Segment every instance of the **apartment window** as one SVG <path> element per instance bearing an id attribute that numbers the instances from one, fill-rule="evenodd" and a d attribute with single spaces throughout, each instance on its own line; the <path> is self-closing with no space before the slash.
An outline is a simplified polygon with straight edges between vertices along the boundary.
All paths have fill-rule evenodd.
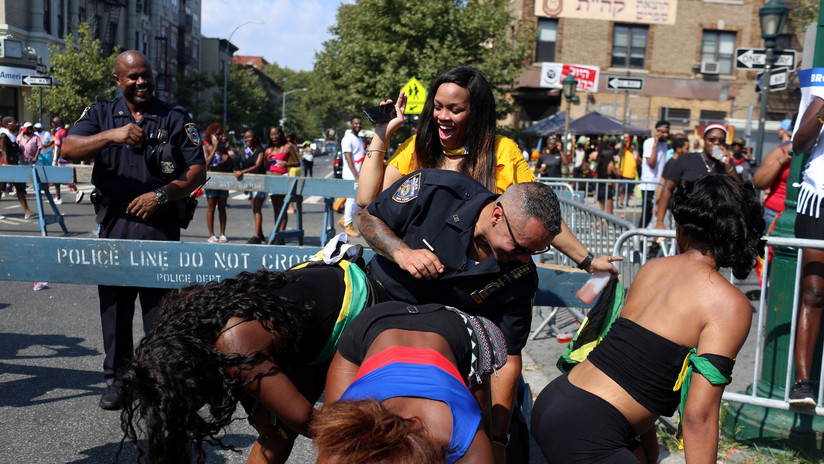
<path id="1" fill-rule="evenodd" d="M 177 49 L 177 41 L 178 37 L 177 32 L 173 30 L 171 34 L 171 44 L 170 44 L 172 49 Z"/>
<path id="2" fill-rule="evenodd" d="M 705 30 L 702 37 L 701 58 L 701 62 L 713 61 L 719 63 L 719 74 L 731 74 L 733 70 L 736 33 L 727 31 Z"/>
<path id="3" fill-rule="evenodd" d="M 645 59 L 648 37 L 648 26 L 615 24 L 614 28 L 611 63 L 611 67 L 634 68 L 642 69 L 645 68 Z"/>
<path id="4" fill-rule="evenodd" d="M 556 49 L 557 37 L 557 19 L 539 18 L 538 25 L 538 34 L 535 62 L 554 62 Z"/>
<path id="5" fill-rule="evenodd" d="M 198 13 L 194 13 L 193 16 L 193 23 L 195 30 L 199 30 L 199 15 Z"/>
<path id="6" fill-rule="evenodd" d="M 793 37 L 792 34 L 781 34 L 777 37 L 775 50 L 788 50 L 792 48 L 792 41 Z"/>
<path id="7" fill-rule="evenodd" d="M 64 18 L 63 16 L 64 0 L 59 0 L 57 6 L 57 34 L 59 38 L 64 38 Z"/>
<path id="8" fill-rule="evenodd" d="M 727 113 L 723 111 L 705 110 L 700 110 L 700 119 L 699 123 L 701 124 L 720 123 L 724 123 Z"/>
<path id="9" fill-rule="evenodd" d="M 662 108 L 663 111 L 661 113 L 660 118 L 668 121 L 674 125 L 681 125 L 688 126 L 690 121 L 690 109 L 686 108 Z"/>
<path id="10" fill-rule="evenodd" d="M 43 7 L 44 7 L 43 26 L 47 34 L 52 34 L 52 13 L 51 8 L 52 4 L 52 0 L 44 0 Z"/>
<path id="11" fill-rule="evenodd" d="M 198 60 L 199 58 L 199 53 L 198 48 L 199 50 L 199 46 L 198 42 L 193 42 L 192 47 L 192 57 L 194 60 Z"/>
<path id="12" fill-rule="evenodd" d="M 173 11 L 177 11 L 178 7 L 178 0 L 171 0 L 171 6 Z"/>

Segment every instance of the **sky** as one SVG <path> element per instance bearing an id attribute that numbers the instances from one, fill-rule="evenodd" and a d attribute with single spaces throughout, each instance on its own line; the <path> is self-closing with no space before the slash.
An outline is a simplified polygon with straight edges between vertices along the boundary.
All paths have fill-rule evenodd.
<path id="1" fill-rule="evenodd" d="M 331 37 L 328 31 L 330 26 L 334 24 L 338 6 L 342 3 L 352 3 L 352 0 L 245 0 L 241 2 L 234 0 L 201 0 L 201 33 L 204 37 L 219 38 L 227 38 L 237 26 L 247 21 L 259 21 L 265 24 L 246 24 L 239 28 L 231 38 L 231 42 L 239 48 L 235 55 L 252 56 L 262 56 L 269 62 L 296 70 L 309 70 L 313 68 L 315 52 L 321 50 L 323 42 Z"/>

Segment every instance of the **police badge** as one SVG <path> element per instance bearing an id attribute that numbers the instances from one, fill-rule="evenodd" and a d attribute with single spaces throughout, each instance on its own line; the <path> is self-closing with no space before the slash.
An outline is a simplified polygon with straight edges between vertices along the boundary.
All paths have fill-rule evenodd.
<path id="1" fill-rule="evenodd" d="M 398 189 L 392 197 L 393 200 L 399 203 L 405 203 L 417 198 L 420 188 L 420 183 L 421 173 L 418 173 L 413 176 L 408 178 Z"/>
<path id="2" fill-rule="evenodd" d="M 200 134 L 194 123 L 187 123 L 184 127 L 187 135 L 190 140 L 194 146 L 199 146 L 201 143 Z"/>

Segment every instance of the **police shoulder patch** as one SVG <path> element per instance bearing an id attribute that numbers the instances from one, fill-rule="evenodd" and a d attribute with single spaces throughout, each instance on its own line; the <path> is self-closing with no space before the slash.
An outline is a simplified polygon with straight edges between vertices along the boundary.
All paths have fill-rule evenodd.
<path id="1" fill-rule="evenodd" d="M 187 123 L 184 127 L 187 135 L 190 140 L 197 148 L 201 143 L 200 135 L 198 130 L 194 123 Z"/>
<path id="2" fill-rule="evenodd" d="M 398 189 L 392 197 L 393 200 L 399 203 L 405 203 L 417 198 L 420 190 L 421 178 L 421 173 L 417 173 L 406 180 Z"/>
<path id="3" fill-rule="evenodd" d="M 76 120 L 74 124 L 76 125 L 89 111 L 91 107 L 90 106 L 86 106 L 79 118 Z"/>

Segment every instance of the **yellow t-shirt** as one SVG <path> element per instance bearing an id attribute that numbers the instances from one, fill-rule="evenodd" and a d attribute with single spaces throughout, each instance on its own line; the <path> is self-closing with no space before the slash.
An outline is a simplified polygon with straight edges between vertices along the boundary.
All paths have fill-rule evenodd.
<path id="1" fill-rule="evenodd" d="M 495 144 L 497 160 L 496 181 L 497 193 L 502 193 L 510 186 L 516 183 L 535 181 L 534 174 L 525 160 L 516 143 L 509 138 L 497 135 Z M 393 156 L 386 164 L 395 166 L 400 172 L 402 177 L 414 171 L 416 162 L 414 155 L 416 136 L 412 136 L 401 144 Z"/>
<path id="2" fill-rule="evenodd" d="M 632 152 L 628 150 L 624 150 L 623 155 L 621 162 L 621 173 L 623 178 L 632 179 L 637 178 L 637 163 Z"/>

